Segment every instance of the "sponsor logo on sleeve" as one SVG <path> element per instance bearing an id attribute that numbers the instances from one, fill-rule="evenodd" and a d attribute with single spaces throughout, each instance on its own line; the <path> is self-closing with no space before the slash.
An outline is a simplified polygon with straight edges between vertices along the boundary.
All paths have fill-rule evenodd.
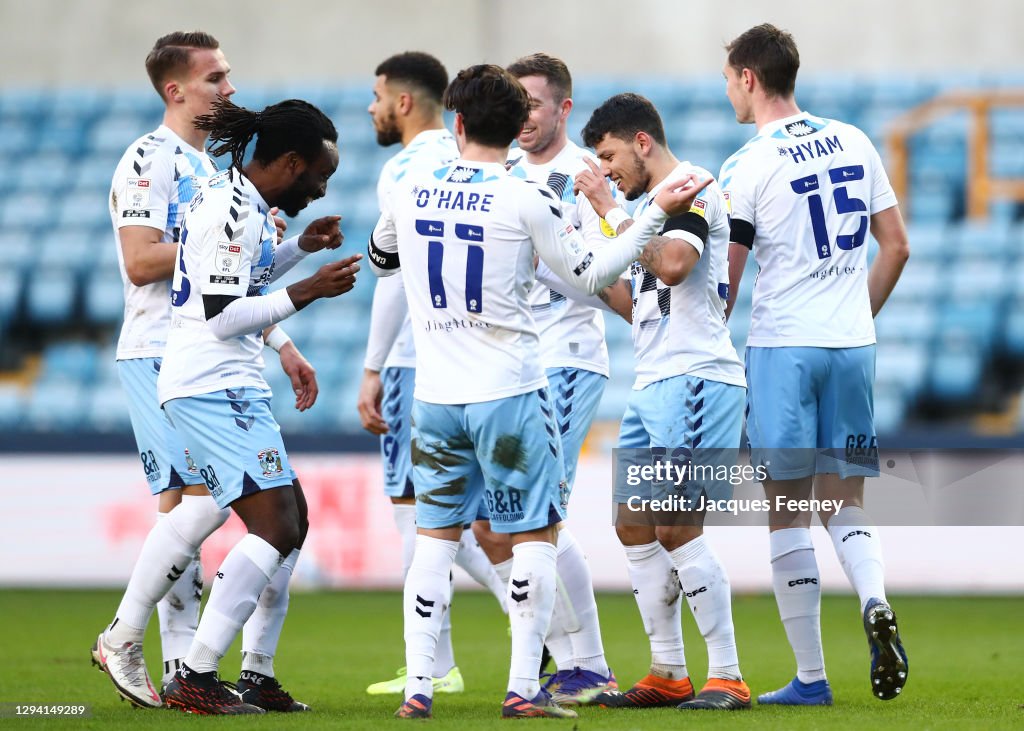
<path id="1" fill-rule="evenodd" d="M 238 244 L 230 242 L 219 242 L 218 246 L 216 263 L 219 271 L 224 274 L 235 274 L 241 269 L 241 263 L 242 247 Z"/>
<path id="2" fill-rule="evenodd" d="M 729 191 L 723 191 L 723 195 L 726 204 L 727 214 L 731 216 L 732 212 L 731 195 Z"/>
<path id="3" fill-rule="evenodd" d="M 122 218 L 150 218 L 150 211 L 146 210 L 126 209 L 122 214 Z"/>
<path id="4" fill-rule="evenodd" d="M 690 212 L 694 213 L 702 217 L 702 218 L 706 218 L 706 201 L 699 199 L 695 199 L 691 207 Z"/>
<path id="5" fill-rule="evenodd" d="M 127 199 L 126 203 L 129 208 L 136 209 L 142 209 L 148 207 L 150 196 L 151 179 L 134 177 L 127 179 Z"/>
<path id="6" fill-rule="evenodd" d="M 609 223 L 602 217 L 600 220 L 600 229 L 602 234 L 607 238 L 615 238 L 617 235 L 616 231 L 614 231 Z"/>
<path id="7" fill-rule="evenodd" d="M 211 275 L 210 278 L 210 284 L 236 285 L 239 284 L 239 276 Z"/>

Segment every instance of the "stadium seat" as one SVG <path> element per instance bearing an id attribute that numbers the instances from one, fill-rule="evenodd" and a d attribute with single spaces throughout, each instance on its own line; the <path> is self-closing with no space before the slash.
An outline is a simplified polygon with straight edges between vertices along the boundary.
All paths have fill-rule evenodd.
<path id="1" fill-rule="evenodd" d="M 38 383 L 48 385 L 57 382 L 65 383 L 76 382 L 85 385 L 91 384 L 97 372 L 98 348 L 93 343 L 77 341 L 58 341 L 48 346 L 43 352 L 42 367 Z"/>
<path id="2" fill-rule="evenodd" d="M 0 324 L 7 323 L 16 312 L 20 302 L 23 278 L 19 271 L 5 270 L 0 270 Z"/>
<path id="3" fill-rule="evenodd" d="M 120 323 L 123 317 L 124 309 L 123 282 L 117 272 L 106 270 L 99 270 L 94 272 L 86 282 L 84 300 L 86 318 L 91 322 L 98 324 Z"/>
<path id="4" fill-rule="evenodd" d="M 963 350 L 959 351 L 940 351 L 933 356 L 931 372 L 929 377 L 931 394 L 940 399 L 952 402 L 962 402 L 974 394 L 978 387 L 982 366 L 980 354 L 972 350 Z"/>
<path id="5" fill-rule="evenodd" d="M 0 428 L 5 430 L 24 426 L 26 395 L 20 386 L 0 382 Z"/>
<path id="6" fill-rule="evenodd" d="M 90 427 L 100 432 L 107 433 L 127 433 L 131 427 L 127 396 L 120 384 L 114 383 L 107 383 L 89 389 L 88 402 L 86 413 L 87 422 Z"/>
<path id="7" fill-rule="evenodd" d="M 31 280 L 28 287 L 27 312 L 30 319 L 39 324 L 55 324 L 67 322 L 72 316 L 76 292 L 75 277 L 70 269 L 56 268 L 46 272 L 41 272 Z"/>
<path id="8" fill-rule="evenodd" d="M 26 414 L 28 428 L 37 431 L 60 431 L 81 429 L 86 410 L 86 392 L 80 384 L 72 382 L 56 382 L 33 389 L 28 399 Z"/>

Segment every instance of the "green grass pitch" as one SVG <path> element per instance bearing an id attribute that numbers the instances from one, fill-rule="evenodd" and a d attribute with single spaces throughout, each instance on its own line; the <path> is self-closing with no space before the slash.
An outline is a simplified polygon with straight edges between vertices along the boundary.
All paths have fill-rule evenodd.
<path id="1" fill-rule="evenodd" d="M 199 719 L 163 710 L 139 711 L 118 700 L 108 679 L 90 666 L 89 647 L 118 604 L 116 591 L 0 590 L 4 637 L 0 645 L 0 702 L 90 704 L 92 719 L 2 719 L 0 725 L 11 728 L 58 727 L 108 729 L 230 727 L 264 729 L 362 729 L 399 727 L 404 722 L 391 718 L 399 702 L 398 696 L 370 697 L 363 693 L 366 684 L 389 677 L 403 662 L 400 595 L 394 592 L 326 592 L 294 594 L 276 665 L 278 677 L 296 697 L 312 705 L 315 712 L 295 717 L 276 715 L 238 719 Z M 823 600 L 823 631 L 828 671 L 837 701 L 833 708 L 758 708 L 741 713 L 683 712 L 667 709 L 633 712 L 584 707 L 577 721 L 538 720 L 527 723 L 578 729 L 753 728 L 802 729 L 826 728 L 887 729 L 1022 728 L 1024 719 L 1024 597 L 893 597 L 910 660 L 910 679 L 901 698 L 883 703 L 869 693 L 867 648 L 853 597 L 827 595 Z M 456 655 L 468 688 L 463 695 L 441 695 L 436 699 L 431 727 L 439 729 L 501 728 L 500 707 L 507 677 L 508 645 L 505 619 L 489 594 L 462 592 L 456 595 L 453 616 Z M 754 694 L 779 687 L 793 676 L 794 664 L 771 596 L 740 596 L 733 603 L 741 666 Z M 599 602 L 607 654 L 623 687 L 644 674 L 649 660 L 648 645 L 631 595 L 601 594 Z M 690 613 L 684 610 L 684 629 L 690 673 L 698 687 L 704 677 L 707 655 Z M 152 676 L 158 680 L 159 640 L 154 617 L 146 642 Z M 223 662 L 222 677 L 235 680 L 240 662 L 237 644 Z"/>

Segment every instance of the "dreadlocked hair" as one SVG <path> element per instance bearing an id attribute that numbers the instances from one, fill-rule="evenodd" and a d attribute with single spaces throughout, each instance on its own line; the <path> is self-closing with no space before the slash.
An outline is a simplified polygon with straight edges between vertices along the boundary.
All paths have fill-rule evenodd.
<path id="1" fill-rule="evenodd" d="M 210 140 L 218 144 L 210 146 L 209 153 L 215 157 L 230 152 L 231 166 L 241 170 L 246 150 L 251 141 L 256 138 L 253 159 L 266 165 L 287 152 L 294 151 L 308 162 L 313 162 L 321 152 L 324 141 L 337 142 L 337 131 L 330 119 L 315 106 L 303 100 L 291 99 L 267 107 L 259 113 L 236 105 L 227 98 L 219 97 L 213 104 L 211 113 L 197 117 L 194 121 L 195 128 L 210 132 Z"/>

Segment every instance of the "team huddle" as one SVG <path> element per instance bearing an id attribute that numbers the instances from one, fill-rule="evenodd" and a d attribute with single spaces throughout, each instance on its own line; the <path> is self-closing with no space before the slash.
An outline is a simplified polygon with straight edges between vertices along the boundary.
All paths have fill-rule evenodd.
<path id="1" fill-rule="evenodd" d="M 616 529 L 651 650 L 650 673 L 622 690 L 605 656 L 588 561 L 565 522 L 582 446 L 610 374 L 603 313 L 631 322 L 637 375 L 617 443 L 639 466 L 667 450 L 734 455 L 745 433 L 767 497 L 821 498 L 821 517 L 859 601 L 870 653 L 871 694 L 895 699 L 907 680 L 908 662 L 885 590 L 881 545 L 863 505 L 864 477 L 878 474 L 877 458 L 837 459 L 850 442 L 873 444 L 874 321 L 910 256 L 906 231 L 878 153 L 859 129 L 801 111 L 793 98 L 799 58 L 792 36 L 764 23 L 727 45 L 726 92 L 740 123 L 755 123 L 758 133 L 723 164 L 719 177 L 674 156 L 655 106 L 637 93 L 616 94 L 593 111 L 578 146 L 567 138 L 573 82 L 564 62 L 539 52 L 503 68 L 485 63 L 461 70 L 451 81 L 439 60 L 420 51 L 397 54 L 378 65 L 370 112 L 380 145 L 403 147 L 382 169 L 377 189 L 380 217 L 368 243 L 367 262 L 377 281 L 358 409 L 364 428 L 380 436 L 385 487 L 403 543 L 405 668 L 366 692 L 402 694 L 399 718 L 429 718 L 435 695 L 465 688 L 451 645 L 452 563 L 457 563 L 493 594 L 508 617 L 512 651 L 503 718 L 576 717 L 572 706 L 738 710 L 752 708 L 751 692 L 740 670 L 727 573 L 703 531 L 703 512 L 667 517 L 628 506 L 654 496 L 616 485 Z M 161 37 L 147 58 L 147 71 L 166 108 L 163 124 L 128 147 L 113 177 L 110 208 L 125 286 L 125 320 L 116 354 L 143 466 L 161 507 L 113 620 L 93 645 L 93 660 L 132 704 L 206 714 L 309 711 L 280 685 L 272 664 L 289 603 L 288 585 L 308 529 L 306 502 L 270 408 L 271 393 L 262 375 L 264 344 L 278 352 L 302 411 L 317 399 L 315 372 L 278 324 L 316 299 L 337 297 L 354 287 L 360 254 L 324 264 L 314 275 L 275 290 L 270 285 L 306 256 L 342 246 L 338 216 L 323 217 L 286 240 L 284 220 L 323 195 L 339 163 L 338 131 L 316 106 L 292 99 L 253 112 L 231 103 L 230 69 L 215 38 L 196 31 Z M 807 511 L 772 510 L 769 521 L 773 589 L 798 670 L 789 685 L 757 696 L 760 704 L 831 705 L 820 632 L 820 588 Z M 200 546 L 232 509 L 249 531 L 224 559 L 201 617 Z M 750 250 L 758 265 L 745 363 L 737 354 L 726 325 Z M 681 622 L 684 599 L 707 646 L 709 675 L 698 691 L 687 670 Z M 147 674 L 141 642 L 153 609 L 158 608 L 165 665 L 159 691 Z M 218 665 L 241 630 L 243 657 L 238 683 L 221 682 Z M 718 495 L 719 485 L 693 478 L 679 488 L 694 504 Z M 880 249 L 870 266 L 865 245 L 869 229 Z M 225 153 L 231 164 L 220 172 L 209 156 Z M 443 111 L 454 112 L 453 130 L 445 129 Z"/>

